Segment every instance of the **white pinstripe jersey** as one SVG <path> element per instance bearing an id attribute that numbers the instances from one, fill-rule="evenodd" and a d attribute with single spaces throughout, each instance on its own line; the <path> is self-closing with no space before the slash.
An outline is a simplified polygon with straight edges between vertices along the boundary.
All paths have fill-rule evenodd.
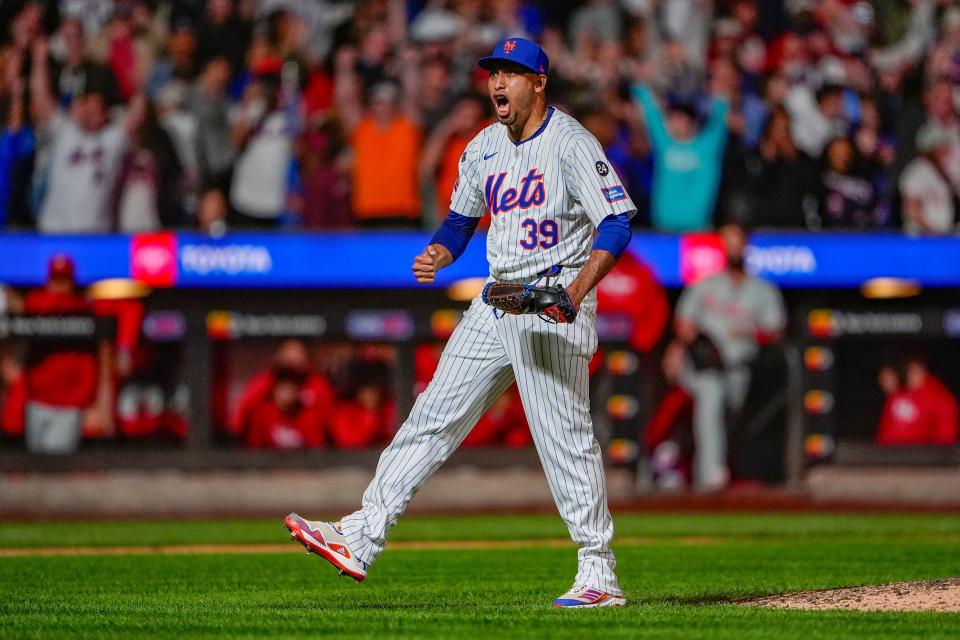
<path id="1" fill-rule="evenodd" d="M 450 210 L 463 216 L 480 217 L 488 209 L 491 213 L 491 223 L 487 238 L 487 255 L 492 275 L 499 280 L 527 282 L 555 264 L 574 269 L 581 267 L 589 260 L 595 227 L 608 215 L 635 212 L 636 208 L 606 157 L 597 139 L 569 115 L 550 106 L 544 122 L 534 134 L 516 144 L 509 137 L 506 126 L 496 123 L 484 129 L 470 142 L 460 160 L 458 177 L 451 200 Z"/>

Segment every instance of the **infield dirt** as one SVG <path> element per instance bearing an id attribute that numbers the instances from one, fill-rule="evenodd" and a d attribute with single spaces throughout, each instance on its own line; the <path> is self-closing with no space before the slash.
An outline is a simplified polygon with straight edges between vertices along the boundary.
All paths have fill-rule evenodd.
<path id="1" fill-rule="evenodd" d="M 785 609 L 818 610 L 896 611 L 900 612 L 915 611 L 960 612 L 960 578 L 908 582 L 782 594 L 741 601 L 743 605 Z"/>

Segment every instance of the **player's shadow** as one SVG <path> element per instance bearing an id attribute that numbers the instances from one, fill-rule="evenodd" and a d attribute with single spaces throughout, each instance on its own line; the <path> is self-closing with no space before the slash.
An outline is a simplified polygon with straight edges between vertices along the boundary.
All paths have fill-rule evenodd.
<path id="1" fill-rule="evenodd" d="M 731 600 L 729 596 L 717 595 L 709 595 L 698 597 L 688 597 L 668 596 L 653 598 L 636 598 L 628 600 L 627 606 L 648 606 L 652 605 L 687 606 L 705 606 L 732 603 L 737 601 Z"/>

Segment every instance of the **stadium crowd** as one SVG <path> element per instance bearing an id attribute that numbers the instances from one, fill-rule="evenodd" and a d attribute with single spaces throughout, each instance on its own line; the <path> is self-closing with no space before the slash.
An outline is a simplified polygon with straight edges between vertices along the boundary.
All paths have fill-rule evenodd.
<path id="1" fill-rule="evenodd" d="M 637 225 L 675 231 L 709 228 L 716 217 L 736 216 L 756 226 L 807 229 L 901 229 L 910 234 L 954 233 L 960 182 L 960 9 L 947 0 L 592 0 L 588 2 L 516 0 L 260 0 L 59 0 L 0 4 L 0 24 L 4 25 L 0 82 L 0 227 L 59 232 L 143 231 L 161 228 L 197 228 L 217 235 L 229 227 L 332 229 L 374 226 L 432 228 L 445 216 L 459 156 L 470 138 L 491 120 L 485 77 L 474 61 L 502 37 L 525 36 L 541 42 L 551 59 L 550 101 L 576 116 L 598 137 L 640 209 Z"/>

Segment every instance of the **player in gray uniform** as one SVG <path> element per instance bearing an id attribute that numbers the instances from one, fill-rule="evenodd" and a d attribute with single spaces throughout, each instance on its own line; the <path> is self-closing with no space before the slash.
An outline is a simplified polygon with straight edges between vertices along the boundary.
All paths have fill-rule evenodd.
<path id="1" fill-rule="evenodd" d="M 554 602 L 555 606 L 587 607 L 621 605 L 625 602 L 615 572 L 615 558 L 609 546 L 614 528 L 607 504 L 602 454 L 594 435 L 589 407 L 588 363 L 596 348 L 596 284 L 611 270 L 630 239 L 629 220 L 636 210 L 596 139 L 571 117 L 548 105 L 545 94 L 549 62 L 545 53 L 533 42 L 516 37 L 502 42 L 480 65 L 489 72 L 488 88 L 499 121 L 480 132 L 462 154 L 448 218 L 412 267 L 417 281 L 425 284 L 461 254 L 485 210 L 493 216 L 486 240 L 491 282 L 562 284 L 577 312 L 574 322 L 551 324 L 532 314 L 504 315 L 475 298 L 448 343 L 432 381 L 416 401 L 411 413 L 382 455 L 359 510 L 334 523 L 308 521 L 293 513 L 284 521 L 293 538 L 359 581 L 384 548 L 386 535 L 417 490 L 454 451 L 493 401 L 516 379 L 530 428 L 556 504 L 573 540 L 579 545 L 578 570 L 572 589 Z"/>
<path id="2" fill-rule="evenodd" d="M 693 480 L 696 488 L 703 491 L 719 490 L 728 484 L 729 474 L 726 463 L 726 411 L 741 409 L 749 384 L 750 363 L 757 355 L 761 346 L 779 340 L 784 331 L 786 314 L 780 292 L 774 285 L 745 273 L 744 254 L 748 239 L 747 230 L 738 223 L 726 223 L 719 231 L 727 255 L 727 267 L 725 271 L 701 280 L 684 291 L 677 304 L 675 326 L 677 339 L 667 350 L 664 364 L 669 377 L 675 377 L 694 398 L 694 434 L 696 450 L 694 461 Z M 719 353 L 717 359 L 706 356 L 690 357 L 690 350 L 703 351 L 706 338 Z"/>

